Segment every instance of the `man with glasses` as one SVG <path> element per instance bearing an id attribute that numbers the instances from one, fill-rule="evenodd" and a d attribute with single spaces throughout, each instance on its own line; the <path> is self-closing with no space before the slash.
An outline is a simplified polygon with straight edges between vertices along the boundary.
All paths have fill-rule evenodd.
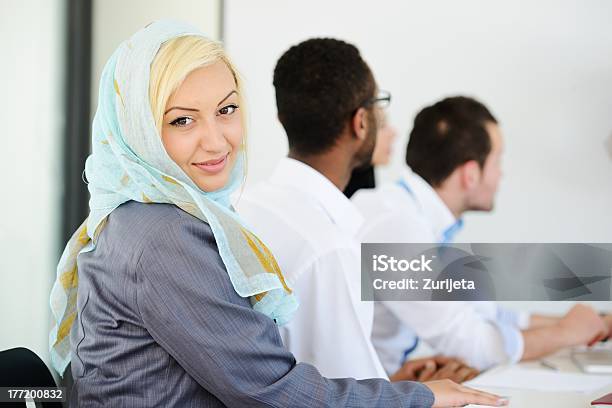
<path id="1" fill-rule="evenodd" d="M 293 320 L 281 330 L 285 344 L 298 360 L 313 364 L 327 377 L 353 377 L 359 379 L 387 376 L 371 341 L 374 312 L 373 302 L 361 302 L 360 281 L 360 247 L 355 235 L 365 221 L 356 208 L 342 193 L 354 169 L 371 163 L 381 110 L 391 99 L 389 93 L 379 92 L 373 75 L 355 47 L 342 41 L 330 39 L 311 39 L 291 48 L 280 58 L 273 73 L 279 119 L 288 135 L 289 156 L 281 160 L 271 178 L 245 193 L 239 203 L 239 212 L 274 254 L 289 284 L 295 290 L 301 305 Z M 416 372 L 433 365 L 424 360 L 400 368 L 391 378 L 397 380 L 416 378 Z M 456 363 L 458 369 L 466 366 Z"/>
<path id="2" fill-rule="evenodd" d="M 388 123 L 387 114 L 383 114 L 377 116 L 378 133 L 377 131 L 376 142 L 372 157 L 371 164 L 353 170 L 349 182 L 343 192 L 349 199 L 357 191 L 361 189 L 372 189 L 376 187 L 375 167 L 388 165 L 391 159 L 393 143 L 397 136 L 395 128 Z M 376 103 L 380 108 L 384 108 L 390 104 L 391 98 L 390 94 L 386 91 L 379 91 L 378 100 Z"/>

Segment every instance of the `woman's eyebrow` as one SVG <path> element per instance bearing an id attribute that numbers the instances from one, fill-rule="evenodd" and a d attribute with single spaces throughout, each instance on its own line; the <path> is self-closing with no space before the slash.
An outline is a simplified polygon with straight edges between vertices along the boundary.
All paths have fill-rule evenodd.
<path id="1" fill-rule="evenodd" d="M 174 106 L 164 112 L 164 116 L 165 115 L 172 110 L 176 109 L 190 111 L 199 112 L 199 110 L 194 108 L 189 108 L 177 106 Z M 224 101 L 228 99 L 232 94 L 237 94 L 237 90 L 232 90 L 219 102 L 217 106 L 221 105 Z"/>
<path id="2" fill-rule="evenodd" d="M 171 111 L 172 110 L 177 109 L 181 110 L 190 111 L 199 112 L 199 110 L 194 108 L 189 108 L 176 106 L 169 109 L 165 112 L 164 111 L 164 115 Z"/>
<path id="3" fill-rule="evenodd" d="M 228 99 L 232 94 L 237 94 L 237 91 L 235 90 L 233 90 L 227 94 L 218 104 L 217 106 L 221 105 L 224 101 Z"/>

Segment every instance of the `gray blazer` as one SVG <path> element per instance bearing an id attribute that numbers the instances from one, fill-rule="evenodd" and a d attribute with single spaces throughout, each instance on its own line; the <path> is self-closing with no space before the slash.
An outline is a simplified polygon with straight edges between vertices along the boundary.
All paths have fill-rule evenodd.
<path id="1" fill-rule="evenodd" d="M 248 299 L 237 296 L 228 277 L 209 225 L 171 205 L 129 202 L 113 211 L 94 251 L 78 255 L 79 287 L 77 304 L 78 316 L 71 335 L 73 347 L 72 370 L 74 385 L 71 395 L 71 406 L 140 407 L 324 407 L 332 406 L 405 407 L 430 407 L 434 400 L 432 392 L 421 384 L 409 382 L 393 383 L 380 379 L 363 380 L 323 378 L 314 366 L 296 362 L 292 354 L 285 349 L 276 326 L 267 316 L 253 310 Z"/>

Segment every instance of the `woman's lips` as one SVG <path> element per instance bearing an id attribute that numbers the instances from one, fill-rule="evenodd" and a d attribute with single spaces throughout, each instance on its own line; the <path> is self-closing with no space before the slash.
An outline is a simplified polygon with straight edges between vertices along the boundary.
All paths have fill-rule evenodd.
<path id="1" fill-rule="evenodd" d="M 221 172 L 224 168 L 226 164 L 229 153 L 224 156 L 220 158 L 197 163 L 193 163 L 193 165 L 209 174 L 215 174 Z"/>

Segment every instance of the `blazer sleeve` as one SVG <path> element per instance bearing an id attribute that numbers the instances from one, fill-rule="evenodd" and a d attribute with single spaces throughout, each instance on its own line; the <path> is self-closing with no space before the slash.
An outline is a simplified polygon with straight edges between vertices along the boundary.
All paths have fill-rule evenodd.
<path id="1" fill-rule="evenodd" d="M 284 348 L 276 325 L 270 318 L 252 309 L 249 300 L 238 296 L 234 291 L 220 256 L 210 226 L 185 213 L 178 218 L 159 223 L 151 232 L 134 267 L 138 282 L 136 294 L 138 310 L 145 326 L 155 341 L 162 347 L 203 387 L 228 406 L 304 407 L 359 406 L 430 407 L 434 401 L 433 393 L 424 385 L 412 382 L 391 383 L 383 379 L 356 380 L 351 378 L 339 379 L 325 379 L 313 366 L 296 362 L 292 354 Z"/>

